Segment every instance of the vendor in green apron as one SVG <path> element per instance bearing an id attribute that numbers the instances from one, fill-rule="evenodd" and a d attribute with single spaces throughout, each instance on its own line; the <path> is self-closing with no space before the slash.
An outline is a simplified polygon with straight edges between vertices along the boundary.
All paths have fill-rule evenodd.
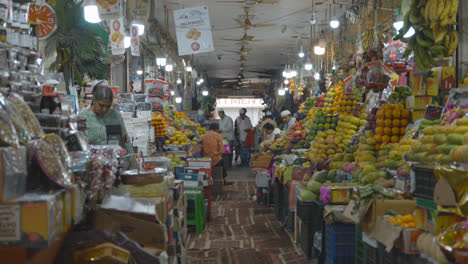
<path id="1" fill-rule="evenodd" d="M 111 133 L 116 134 L 115 130 L 117 129 L 117 135 L 120 140 L 118 140 L 121 147 L 125 149 L 128 154 L 133 153 L 133 148 L 128 136 L 125 126 L 120 113 L 111 108 L 113 100 L 113 92 L 108 86 L 99 86 L 95 88 L 93 104 L 90 108 L 80 113 L 79 116 L 87 118 L 87 132 L 89 144 L 94 145 L 107 145 L 112 144 L 108 137 Z"/>

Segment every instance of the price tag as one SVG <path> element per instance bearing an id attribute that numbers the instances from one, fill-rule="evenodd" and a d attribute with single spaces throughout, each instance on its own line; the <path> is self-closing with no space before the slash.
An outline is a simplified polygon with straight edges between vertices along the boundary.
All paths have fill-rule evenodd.
<path id="1" fill-rule="evenodd" d="M 19 241 L 21 238 L 21 233 L 20 229 L 21 221 L 20 215 L 21 213 L 21 208 L 19 204 L 12 204 L 10 205 L 4 204 L 0 206 L 0 241 Z"/>

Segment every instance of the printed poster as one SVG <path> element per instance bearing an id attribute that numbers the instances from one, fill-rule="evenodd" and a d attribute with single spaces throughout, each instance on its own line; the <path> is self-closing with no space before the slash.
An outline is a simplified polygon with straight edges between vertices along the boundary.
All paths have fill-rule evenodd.
<path id="1" fill-rule="evenodd" d="M 118 19 L 121 15 L 121 1 L 119 0 L 96 0 L 96 2 L 98 6 L 99 15 L 102 21 L 103 20 L 109 20 Z"/>
<path id="2" fill-rule="evenodd" d="M 21 222 L 21 208 L 19 204 L 13 204 L 9 205 L 5 204 L 0 206 L 0 241 L 17 241 L 21 240 L 21 228 L 20 230 Z"/>
<path id="3" fill-rule="evenodd" d="M 110 27 L 110 34 L 109 39 L 111 43 L 111 53 L 115 55 L 121 55 L 125 53 L 124 40 L 124 28 L 123 17 L 118 18 L 120 19 L 115 19 L 111 20 Z"/>
<path id="4" fill-rule="evenodd" d="M 174 12 L 174 16 L 179 54 L 180 56 L 214 51 L 214 47 L 213 42 L 210 22 L 208 9 L 207 5 L 198 7 L 175 10 Z"/>
<path id="5" fill-rule="evenodd" d="M 126 4 L 127 8 L 127 17 L 131 20 L 140 20 L 147 21 L 149 18 L 151 9 L 151 5 L 150 0 L 127 0 Z"/>
<path id="6" fill-rule="evenodd" d="M 140 56 L 140 51 L 139 47 L 140 43 L 138 32 L 138 27 L 136 26 L 131 26 L 130 32 L 131 36 L 131 55 L 134 56 Z"/>

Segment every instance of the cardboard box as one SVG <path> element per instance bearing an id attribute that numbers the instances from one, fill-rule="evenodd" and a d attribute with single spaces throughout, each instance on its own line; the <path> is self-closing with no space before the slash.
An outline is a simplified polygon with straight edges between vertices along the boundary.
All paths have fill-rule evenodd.
<path id="1" fill-rule="evenodd" d="M 62 224 L 63 215 L 62 211 L 64 191 L 59 191 L 52 194 L 26 194 L 14 201 L 7 202 L 0 204 L 0 220 L 2 223 L 0 230 L 0 241 L 6 242 L 2 246 L 15 246 L 33 248 L 44 248 L 48 247 L 54 243 L 56 239 L 62 232 L 63 225 Z"/>
<path id="2" fill-rule="evenodd" d="M 426 71 L 424 72 L 411 73 L 412 87 L 411 85 L 412 91 L 412 96 L 438 96 L 439 84 L 439 73 L 432 71 Z"/>
<path id="3" fill-rule="evenodd" d="M 130 263 L 131 259 L 130 252 L 111 243 L 103 243 L 91 248 L 87 248 L 83 250 L 76 251 L 74 254 L 74 263 L 92 264 L 93 263 L 105 263 L 122 264 L 126 264 Z"/>
<path id="4" fill-rule="evenodd" d="M 423 75 L 420 73 L 416 73 L 412 72 L 410 75 L 412 96 L 425 96 L 426 94 L 426 87 L 422 85 Z"/>
<path id="5" fill-rule="evenodd" d="M 424 231 L 417 229 L 411 229 L 406 228 L 402 229 L 400 237 L 395 241 L 395 246 L 400 249 L 405 253 L 408 254 L 413 254 L 418 253 L 420 252 L 416 244 L 419 237 Z"/>
<path id="6" fill-rule="evenodd" d="M 413 122 L 420 119 L 424 117 L 425 113 L 425 110 L 412 110 L 411 113 L 411 117 Z"/>
<path id="7" fill-rule="evenodd" d="M 152 253 L 160 253 L 166 249 L 168 240 L 166 227 L 153 221 L 144 220 L 117 212 L 113 212 L 109 210 L 99 210 L 96 214 L 94 224 L 94 228 L 97 229 L 108 230 L 112 232 L 122 232 L 131 239 L 143 246 L 146 250 Z"/>
<path id="8" fill-rule="evenodd" d="M 361 223 L 361 227 L 365 232 L 370 233 L 375 227 L 376 221 L 378 216 L 384 216 L 389 209 L 393 210 L 403 215 L 409 214 L 413 212 L 416 208 L 416 200 L 375 200 L 370 203 L 370 205 Z"/>
<path id="9" fill-rule="evenodd" d="M 455 67 L 443 67 L 442 70 L 442 74 L 440 90 L 444 90 L 448 91 L 452 89 L 457 87 L 455 79 L 456 74 L 455 71 Z"/>
<path id="10" fill-rule="evenodd" d="M 81 221 L 83 214 L 84 202 L 85 196 L 79 185 L 75 184 L 70 190 L 71 200 L 71 216 L 73 224 L 76 224 Z"/>
<path id="11" fill-rule="evenodd" d="M 12 147 L 0 147 L 0 201 L 10 201 L 23 195 L 26 191 L 27 166 L 27 154 L 26 147 L 22 146 L 16 149 Z"/>
<path id="12" fill-rule="evenodd" d="M 201 159 L 188 159 L 188 165 L 189 167 L 198 168 L 211 168 L 211 159 L 209 158 L 205 158 Z"/>
<path id="13" fill-rule="evenodd" d="M 425 110 L 428 104 L 429 105 L 438 104 L 438 101 L 434 101 L 434 98 L 430 96 L 410 96 L 405 100 L 407 100 L 406 102 L 407 108 L 417 110 Z"/>
<path id="14" fill-rule="evenodd" d="M 72 207 L 71 190 L 65 190 L 63 195 L 62 198 L 62 229 L 63 233 L 67 232 L 71 226 L 72 224 Z"/>
<path id="15" fill-rule="evenodd" d="M 441 231 L 445 230 L 455 223 L 463 219 L 456 214 L 456 208 L 443 208 L 438 206 L 435 202 L 417 198 L 419 199 L 417 200 L 418 208 L 415 214 L 416 222 L 416 226 L 429 232 L 433 234 L 438 235 Z"/>

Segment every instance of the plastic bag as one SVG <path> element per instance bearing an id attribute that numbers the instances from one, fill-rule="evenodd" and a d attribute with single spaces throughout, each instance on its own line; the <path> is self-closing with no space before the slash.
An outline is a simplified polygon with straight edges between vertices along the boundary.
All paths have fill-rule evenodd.
<path id="1" fill-rule="evenodd" d="M 35 143 L 35 156 L 42 170 L 49 179 L 53 182 L 57 184 L 62 187 L 71 187 L 74 181 L 72 173 L 65 168 L 53 147 L 43 140 L 40 140 Z"/>
<path id="2" fill-rule="evenodd" d="M 26 124 L 26 121 L 17 113 L 18 111 L 15 106 L 2 95 L 0 93 L 0 106 L 5 112 L 7 116 L 7 118 L 9 118 L 15 129 L 19 140 L 22 144 L 25 144 L 30 140 L 32 132 Z"/>
<path id="3" fill-rule="evenodd" d="M 405 70 L 407 67 L 408 63 L 408 58 L 409 57 L 405 58 L 403 56 L 406 50 L 407 44 L 400 41 L 395 41 L 391 40 L 388 46 L 383 49 L 384 60 L 384 64 L 389 67 L 391 67 L 396 70 Z"/>
<path id="4" fill-rule="evenodd" d="M 152 111 L 152 104 L 148 102 L 140 102 L 142 103 L 137 103 L 136 106 L 136 110 L 139 111 Z"/>
<path id="5" fill-rule="evenodd" d="M 9 95 L 8 100 L 12 102 L 15 106 L 17 110 L 17 112 L 25 121 L 27 126 L 31 132 L 32 133 L 32 137 L 39 138 L 43 136 L 44 132 L 41 127 L 39 122 L 30 108 L 24 101 L 20 95 L 16 94 L 13 93 Z"/>
<path id="6" fill-rule="evenodd" d="M 144 94 L 132 94 L 132 98 L 135 103 L 144 103 L 146 100 L 147 96 Z"/>
<path id="7" fill-rule="evenodd" d="M 4 109 L 0 108 L 0 144 L 3 145 L 11 146 L 15 148 L 19 148 L 19 141 L 17 133 L 13 124 L 8 117 L 7 114 Z"/>
<path id="8" fill-rule="evenodd" d="M 41 139 L 47 142 L 55 151 L 56 152 L 65 168 L 70 169 L 71 167 L 71 160 L 69 154 L 62 138 L 55 134 L 47 134 Z"/>
<path id="9" fill-rule="evenodd" d="M 114 106 L 115 110 L 121 112 L 126 112 L 131 113 L 135 111 L 135 104 L 131 103 L 119 103 Z"/>
<path id="10" fill-rule="evenodd" d="M 390 70 L 386 67 L 379 61 L 375 62 L 372 62 L 367 64 L 368 69 L 367 76 L 367 87 L 370 88 L 376 88 L 379 90 L 383 89 L 383 88 L 387 87 L 388 84 L 390 80 Z"/>

